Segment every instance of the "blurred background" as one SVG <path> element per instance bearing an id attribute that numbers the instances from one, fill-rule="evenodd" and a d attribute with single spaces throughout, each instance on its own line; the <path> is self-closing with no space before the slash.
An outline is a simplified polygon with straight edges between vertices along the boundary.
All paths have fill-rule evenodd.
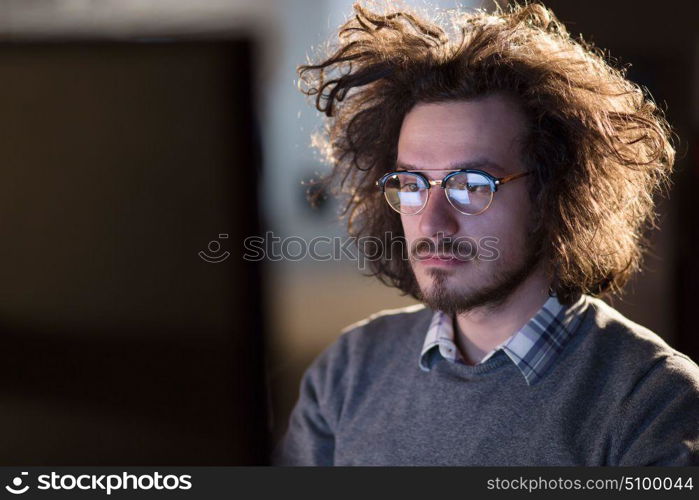
<path id="1" fill-rule="evenodd" d="M 411 300 L 365 276 L 351 258 L 321 262 L 310 258 L 250 261 L 242 258 L 248 236 L 309 239 L 345 235 L 332 199 L 312 209 L 305 200 L 306 181 L 326 171 L 310 145 L 310 135 L 323 124 L 297 87 L 295 67 L 314 55 L 351 12 L 352 0 L 0 0 L 0 237 L 3 243 L 0 264 L 0 424 L 5 430 L 1 438 L 0 463 L 7 465 L 71 464 L 198 465 L 264 464 L 269 450 L 284 432 L 303 371 L 318 353 L 337 338 L 342 328 L 379 310 L 411 304 Z M 671 195 L 658 201 L 659 229 L 648 234 L 653 248 L 644 272 L 631 282 L 623 299 L 611 303 L 627 316 L 657 332 L 674 347 L 699 360 L 699 342 L 691 317 L 699 292 L 699 137 L 699 12 L 694 1 L 681 0 L 669 6 L 654 1 L 592 0 L 585 2 L 545 1 L 574 34 L 580 33 L 629 67 L 629 78 L 649 88 L 678 135 L 678 166 Z M 443 1 L 406 1 L 421 8 L 492 8 L 493 3 Z"/>

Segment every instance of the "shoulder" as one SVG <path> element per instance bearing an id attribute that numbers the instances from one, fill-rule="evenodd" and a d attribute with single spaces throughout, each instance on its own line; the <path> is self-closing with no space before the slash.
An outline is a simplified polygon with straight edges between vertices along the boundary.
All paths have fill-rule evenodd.
<path id="1" fill-rule="evenodd" d="M 302 382 L 308 392 L 313 392 L 326 412 L 330 421 L 336 421 L 341 413 L 344 401 L 353 392 L 364 392 L 368 386 L 362 382 L 374 379 L 383 371 L 399 367 L 413 366 L 417 368 L 420 348 L 427 332 L 433 311 L 420 304 L 396 309 L 381 310 L 342 329 L 338 338 L 320 353 L 306 370 Z"/>
<path id="2" fill-rule="evenodd" d="M 669 345 L 667 341 L 651 330 L 629 319 L 616 309 L 600 299 L 588 297 L 589 308 L 587 321 L 592 327 L 588 339 L 594 346 L 594 355 L 600 358 L 598 365 L 605 365 L 611 369 L 616 365 L 616 370 L 631 371 L 639 383 L 641 378 L 646 378 L 653 373 L 655 378 L 664 379 L 669 383 L 683 383 L 689 387 L 699 387 L 699 366 L 690 358 Z"/>
<path id="3" fill-rule="evenodd" d="M 434 312 L 422 304 L 416 304 L 410 306 L 393 309 L 387 309 L 379 311 L 342 329 L 340 339 L 357 355 L 370 351 L 382 357 L 388 356 L 388 351 L 398 354 L 398 346 L 407 347 L 423 341 L 429 327 L 430 322 Z"/>
<path id="4" fill-rule="evenodd" d="M 592 348 L 587 351 L 586 361 L 598 380 L 596 400 L 609 400 L 610 406 L 605 410 L 610 419 L 611 433 L 609 464 L 617 465 L 697 465 L 699 461 L 699 366 L 690 358 L 672 347 L 656 333 L 630 320 L 612 307 L 598 299 L 591 299 L 588 320 L 594 324 L 586 336 Z"/>
<path id="5" fill-rule="evenodd" d="M 368 349 L 379 350 L 389 346 L 393 348 L 398 344 L 409 343 L 411 338 L 425 336 L 434 312 L 423 304 L 416 304 L 399 308 L 381 310 L 370 315 L 343 328 L 340 332 L 340 338 L 334 343 L 345 346 L 354 351 L 360 351 Z"/>
<path id="6" fill-rule="evenodd" d="M 415 354 L 415 362 L 417 367 L 419 350 L 434 312 L 420 303 L 405 307 L 381 310 L 347 326 L 341 330 L 338 338 L 323 350 L 315 360 L 312 366 L 332 371 L 342 370 L 346 375 L 356 367 L 361 366 L 365 369 L 369 368 L 374 360 L 381 360 L 385 362 L 392 358 L 404 359 L 414 353 L 410 352 L 418 348 L 418 354 Z"/>
<path id="7" fill-rule="evenodd" d="M 372 314 L 365 318 L 349 325 L 341 330 L 342 335 L 358 336 L 362 332 L 372 331 L 385 333 L 399 331 L 408 326 L 412 325 L 422 317 L 431 317 L 432 311 L 423 304 L 416 304 L 399 308 L 381 310 Z"/>

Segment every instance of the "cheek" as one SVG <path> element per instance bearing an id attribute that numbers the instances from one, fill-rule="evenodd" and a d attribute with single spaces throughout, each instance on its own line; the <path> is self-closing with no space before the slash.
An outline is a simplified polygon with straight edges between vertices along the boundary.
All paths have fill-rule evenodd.
<path id="1" fill-rule="evenodd" d="M 497 192 L 491 205 L 486 212 L 480 215 L 470 217 L 466 216 L 462 224 L 465 232 L 477 237 L 494 237 L 501 241 L 503 246 L 509 247 L 517 246 L 526 239 L 528 229 L 531 225 L 531 205 L 527 196 L 526 192 L 508 192 Z"/>
<path id="2" fill-rule="evenodd" d="M 530 225 L 530 214 L 528 210 L 528 206 L 520 206 L 516 207 L 508 207 L 502 210 L 497 213 L 497 220 L 492 223 L 490 233 L 500 241 L 499 245 L 504 253 L 512 254 L 517 253 L 524 248 Z"/>

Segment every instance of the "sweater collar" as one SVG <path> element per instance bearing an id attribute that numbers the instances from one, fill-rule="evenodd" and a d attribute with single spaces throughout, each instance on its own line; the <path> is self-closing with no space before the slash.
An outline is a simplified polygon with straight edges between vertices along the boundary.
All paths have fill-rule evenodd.
<path id="1" fill-rule="evenodd" d="M 528 322 L 510 337 L 488 353 L 478 364 L 484 363 L 501 349 L 518 368 L 528 385 L 532 385 L 542 378 L 563 350 L 582 319 L 583 314 L 588 304 L 587 296 L 583 294 L 576 302 L 568 306 L 561 304 L 556 296 L 551 296 Z M 441 311 L 434 311 L 430 324 L 425 337 L 419 360 L 419 367 L 424 371 L 429 371 L 435 359 L 440 356 L 450 362 L 464 363 L 454 340 L 453 318 Z"/>

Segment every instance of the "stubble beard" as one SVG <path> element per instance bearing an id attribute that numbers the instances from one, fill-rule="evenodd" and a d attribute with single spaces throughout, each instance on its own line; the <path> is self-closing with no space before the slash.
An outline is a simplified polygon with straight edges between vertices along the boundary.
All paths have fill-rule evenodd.
<path id="1" fill-rule="evenodd" d="M 525 253 L 516 265 L 505 268 L 501 267 L 491 274 L 488 283 L 482 287 L 469 291 L 465 291 L 459 287 L 449 283 L 452 272 L 444 269 L 434 268 L 426 270 L 431 282 L 431 287 L 427 290 L 420 286 L 421 301 L 434 310 L 440 310 L 450 315 L 461 314 L 476 309 L 497 310 L 535 270 L 541 259 L 540 252 L 541 240 L 531 235 L 527 239 Z M 471 261 L 462 265 L 469 266 L 478 265 Z M 497 260 L 492 262 L 498 264 Z"/>

